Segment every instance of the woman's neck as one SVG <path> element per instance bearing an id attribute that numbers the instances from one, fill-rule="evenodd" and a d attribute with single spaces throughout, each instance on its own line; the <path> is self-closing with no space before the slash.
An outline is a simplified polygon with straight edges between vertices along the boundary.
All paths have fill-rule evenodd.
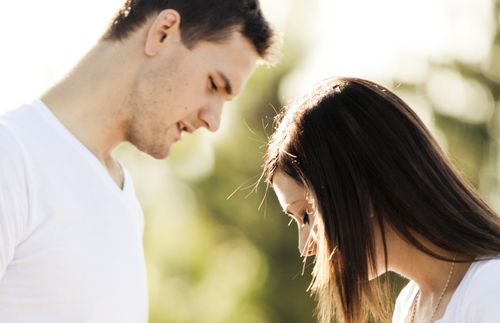
<path id="1" fill-rule="evenodd" d="M 398 237 L 399 242 L 393 241 L 388 248 L 389 270 L 396 272 L 405 277 L 415 282 L 419 287 L 421 296 L 426 297 L 431 296 L 440 295 L 448 281 L 447 293 L 456 289 L 470 266 L 472 262 L 463 262 L 463 256 L 459 254 L 444 250 L 433 245 L 424 239 L 418 238 L 424 246 L 433 252 L 450 260 L 449 261 L 438 259 L 424 252 Z"/>

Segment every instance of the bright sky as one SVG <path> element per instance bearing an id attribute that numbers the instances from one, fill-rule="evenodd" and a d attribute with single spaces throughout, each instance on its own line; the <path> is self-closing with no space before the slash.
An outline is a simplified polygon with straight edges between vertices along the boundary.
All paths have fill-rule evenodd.
<path id="1" fill-rule="evenodd" d="M 491 0 L 324 0 L 296 1 L 299 8 L 293 12 L 289 7 L 290 0 L 262 0 L 264 10 L 272 22 L 283 32 L 288 25 L 288 36 L 300 35 L 306 38 L 307 57 L 283 85 L 282 94 L 285 98 L 292 98 L 297 94 L 302 94 L 320 80 L 335 75 L 353 75 L 373 78 L 377 80 L 389 80 L 396 74 L 400 79 L 419 80 L 427 74 L 426 59 L 445 60 L 454 57 L 473 63 L 485 62 L 487 57 L 492 36 L 493 12 Z M 19 103 L 29 101 L 44 91 L 74 65 L 78 60 L 94 43 L 105 29 L 115 11 L 120 7 L 122 0 L 89 0 L 83 1 L 61 0 L 26 0 L 5 2 L 0 13 L 0 36 L 3 44 L 0 56 L 0 112 L 13 108 Z"/>
<path id="2" fill-rule="evenodd" d="M 27 102 L 36 97 L 67 72 L 78 60 L 96 41 L 106 28 L 114 13 L 121 6 L 122 0 L 87 0 L 83 1 L 65 0 L 24 0 L 22 1 L 5 1 L 0 12 L 0 38 L 2 42 L 2 50 L 0 54 L 0 111 L 4 111 L 15 107 L 18 103 Z"/>
<path id="3" fill-rule="evenodd" d="M 428 60 L 448 61 L 453 58 L 472 63 L 481 63 L 487 59 L 493 34 L 493 8 L 490 0 L 351 0 L 318 0 L 315 9 L 305 20 L 296 23 L 297 32 L 301 32 L 305 22 L 314 22 L 312 31 L 308 32 L 310 49 L 308 57 L 284 86 L 284 97 L 293 97 L 293 93 L 303 93 L 305 89 L 325 78 L 339 75 L 360 76 L 384 81 L 397 76 L 400 80 L 418 81 L 426 77 Z"/>

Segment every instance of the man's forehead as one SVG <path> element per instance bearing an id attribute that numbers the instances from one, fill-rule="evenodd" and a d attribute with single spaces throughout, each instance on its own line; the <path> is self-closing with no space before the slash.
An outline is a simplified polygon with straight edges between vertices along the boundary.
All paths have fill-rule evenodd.
<path id="1" fill-rule="evenodd" d="M 207 41 L 204 45 L 216 55 L 226 60 L 231 60 L 226 63 L 228 63 L 243 67 L 253 67 L 259 58 L 259 56 L 253 44 L 244 36 L 238 32 L 233 32 L 232 36 L 222 41 L 215 42 Z"/>

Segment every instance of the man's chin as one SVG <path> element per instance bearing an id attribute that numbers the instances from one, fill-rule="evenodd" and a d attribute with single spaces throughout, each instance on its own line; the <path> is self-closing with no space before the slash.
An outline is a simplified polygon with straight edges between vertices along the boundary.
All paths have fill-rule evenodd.
<path id="1" fill-rule="evenodd" d="M 164 159 L 169 155 L 171 146 L 169 145 L 167 145 L 163 147 L 155 147 L 147 149 L 138 149 L 141 151 L 158 160 L 160 160 Z"/>
<path id="2" fill-rule="evenodd" d="M 170 147 L 168 147 L 168 148 L 161 151 L 157 151 L 149 153 L 150 156 L 158 160 L 166 159 L 165 158 L 169 156 L 170 151 Z"/>

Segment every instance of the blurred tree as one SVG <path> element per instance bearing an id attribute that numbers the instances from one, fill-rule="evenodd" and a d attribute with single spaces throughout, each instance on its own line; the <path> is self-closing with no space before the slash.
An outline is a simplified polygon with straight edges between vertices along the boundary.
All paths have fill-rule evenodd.
<path id="1" fill-rule="evenodd" d="M 477 63 L 464 62 L 456 58 L 443 62 L 430 61 L 430 66 L 428 77 L 421 82 L 413 84 L 403 84 L 395 79 L 394 88 L 406 88 L 423 97 L 432 108 L 434 123 L 439 132 L 438 137 L 454 163 L 471 183 L 478 188 L 483 195 L 496 209 L 500 210 L 499 154 L 500 124 L 500 35 L 499 21 L 500 15 L 500 1 L 492 0 L 494 4 L 493 20 L 494 36 L 491 41 L 490 52 L 487 60 Z"/>
<path id="2" fill-rule="evenodd" d="M 224 125 L 219 134 L 198 134 L 184 138 L 182 143 L 176 146 L 167 161 L 155 161 L 143 155 L 132 153 L 129 146 L 121 147 L 119 154 L 134 175 L 138 195 L 144 207 L 146 218 L 145 242 L 149 273 L 152 323 L 277 323 L 314 322 L 314 301 L 306 291 L 310 281 L 311 260 L 302 275 L 302 260 L 298 257 L 295 228 L 286 228 L 287 218 L 283 215 L 272 192 L 265 196 L 266 188 L 260 185 L 256 194 L 251 192 L 258 178 L 268 135 L 273 131 L 273 117 L 284 103 L 278 96 L 283 79 L 301 62 L 307 47 L 293 33 L 288 35 L 283 49 L 284 61 L 277 67 L 270 69 L 259 69 L 250 80 L 245 91 L 235 103 L 224 110 Z M 436 134 L 456 164 L 498 210 L 500 206 L 499 158 L 500 148 L 500 59 L 500 35 L 498 31 L 499 2 L 495 1 L 496 35 L 492 42 L 490 60 L 477 65 L 455 60 L 448 62 L 431 62 L 427 79 L 414 83 L 402 82 L 395 77 L 393 86 L 396 92 L 404 97 L 409 93 L 430 107 L 430 114 Z M 390 274 L 397 293 L 407 281 L 394 274 Z M 304 2 L 294 1 L 295 10 L 303 10 Z M 298 27 L 290 20 L 290 31 Z M 304 29 L 302 37 L 311 36 Z M 257 206 L 264 202 L 260 212 Z"/>
<path id="3" fill-rule="evenodd" d="M 260 323 L 277 323 L 314 322 L 314 302 L 306 291 L 310 280 L 310 269 L 302 276 L 302 262 L 298 254 L 295 229 L 287 227 L 288 220 L 281 210 L 272 192 L 266 197 L 264 184 L 256 193 L 252 191 L 260 175 L 260 168 L 268 136 L 272 131 L 273 118 L 282 103 L 278 96 L 281 79 L 288 74 L 300 57 L 300 47 L 291 40 L 283 49 L 289 55 L 275 68 L 260 68 L 249 81 L 244 92 L 235 103 L 225 108 L 222 134 L 197 134 L 184 138 L 182 143 L 174 147 L 167 161 L 158 161 L 132 152 L 129 146 L 121 147 L 119 154 L 134 175 L 137 192 L 145 211 L 146 219 L 145 245 L 149 271 L 151 307 L 150 316 L 152 323 L 211 323 L 237 322 Z M 258 206 L 264 201 L 261 211 Z"/>

